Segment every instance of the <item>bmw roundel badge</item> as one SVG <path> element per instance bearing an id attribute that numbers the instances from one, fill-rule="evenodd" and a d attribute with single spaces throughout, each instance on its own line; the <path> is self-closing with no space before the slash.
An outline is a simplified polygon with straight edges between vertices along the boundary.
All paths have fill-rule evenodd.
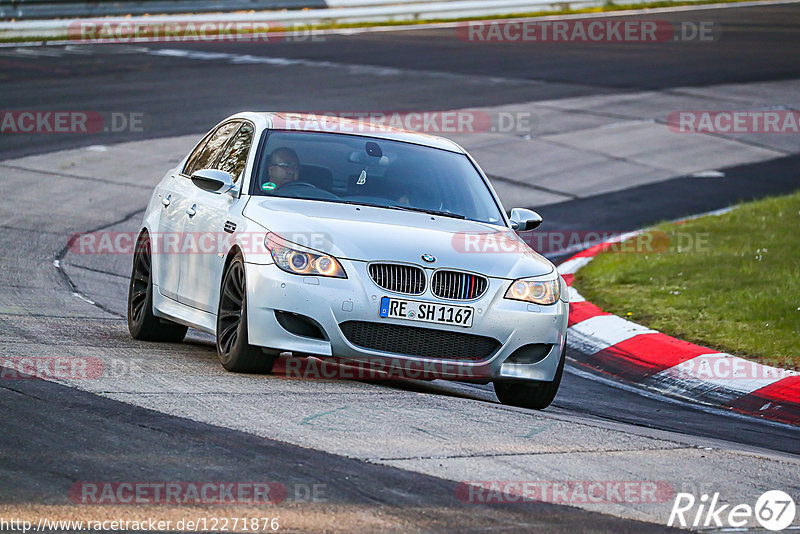
<path id="1" fill-rule="evenodd" d="M 436 261 L 436 258 L 433 256 L 429 254 L 423 254 L 421 257 L 425 262 L 432 263 Z"/>

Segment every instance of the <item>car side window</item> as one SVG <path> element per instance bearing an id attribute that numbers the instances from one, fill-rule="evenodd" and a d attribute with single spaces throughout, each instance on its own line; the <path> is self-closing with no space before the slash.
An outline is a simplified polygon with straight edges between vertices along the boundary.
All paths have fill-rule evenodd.
<path id="1" fill-rule="evenodd" d="M 198 143 L 189 156 L 182 172 L 182 174 L 189 175 L 189 170 L 193 168 L 195 161 L 206 145 L 213 132 L 210 132 L 204 136 L 202 140 Z"/>
<path id="2" fill-rule="evenodd" d="M 217 169 L 228 172 L 232 177 L 234 183 L 237 183 L 243 173 L 246 163 L 249 151 L 252 144 L 254 129 L 250 123 L 244 122 L 230 142 L 216 165 Z"/>
<path id="3" fill-rule="evenodd" d="M 198 170 L 212 168 L 232 135 L 241 124 L 239 121 L 224 123 L 212 134 L 200 153 L 191 159 L 184 169 L 184 174 L 190 176 Z"/>

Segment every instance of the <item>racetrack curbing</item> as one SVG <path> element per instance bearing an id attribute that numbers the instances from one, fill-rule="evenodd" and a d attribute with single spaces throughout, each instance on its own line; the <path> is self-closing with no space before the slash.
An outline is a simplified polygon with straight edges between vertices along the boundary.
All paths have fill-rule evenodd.
<path id="1" fill-rule="evenodd" d="M 800 425 L 800 372 L 764 365 L 674 338 L 604 311 L 597 306 L 585 300 L 572 285 L 577 271 L 591 261 L 595 256 L 613 245 L 638 235 L 641 231 L 624 234 L 581 251 L 559 265 L 558 269 L 569 287 L 570 307 L 568 338 L 572 358 L 578 364 L 663 394 L 791 425 Z"/>

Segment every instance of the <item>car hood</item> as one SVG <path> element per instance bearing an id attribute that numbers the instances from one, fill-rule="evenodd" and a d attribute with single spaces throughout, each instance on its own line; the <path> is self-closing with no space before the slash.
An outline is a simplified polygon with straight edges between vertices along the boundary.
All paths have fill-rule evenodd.
<path id="1" fill-rule="evenodd" d="M 410 263 L 432 268 L 453 268 L 471 271 L 498 278 L 515 278 L 544 275 L 555 270 L 551 263 L 528 247 L 518 235 L 510 229 L 488 224 L 416 212 L 298 199 L 252 197 L 244 210 L 244 216 L 285 239 L 342 259 L 361 261 L 390 261 Z M 437 258 L 434 262 L 427 263 L 421 258 L 425 253 Z"/>

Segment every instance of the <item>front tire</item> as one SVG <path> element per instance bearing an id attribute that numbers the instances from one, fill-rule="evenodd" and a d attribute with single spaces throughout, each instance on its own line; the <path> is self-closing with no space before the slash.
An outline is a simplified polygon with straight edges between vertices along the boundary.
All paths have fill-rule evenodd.
<path id="1" fill-rule="evenodd" d="M 225 272 L 222 283 L 217 316 L 216 335 L 216 345 L 219 359 L 225 369 L 233 372 L 270 373 L 277 356 L 267 354 L 259 348 L 249 344 L 248 336 L 246 286 L 244 262 L 240 253 L 233 258 Z"/>
<path id="2" fill-rule="evenodd" d="M 559 389 L 565 363 L 566 349 L 566 341 L 560 359 L 556 374 L 553 380 L 548 382 L 498 381 L 494 382 L 495 393 L 502 404 L 540 410 L 548 407 L 553 401 Z"/>
<path id="3" fill-rule="evenodd" d="M 187 327 L 167 320 L 156 317 L 153 313 L 152 259 L 150 242 L 147 234 L 142 234 L 137 242 L 129 287 L 127 313 L 127 319 L 129 331 L 132 337 L 137 340 L 171 342 L 180 342 L 186 335 Z"/>

